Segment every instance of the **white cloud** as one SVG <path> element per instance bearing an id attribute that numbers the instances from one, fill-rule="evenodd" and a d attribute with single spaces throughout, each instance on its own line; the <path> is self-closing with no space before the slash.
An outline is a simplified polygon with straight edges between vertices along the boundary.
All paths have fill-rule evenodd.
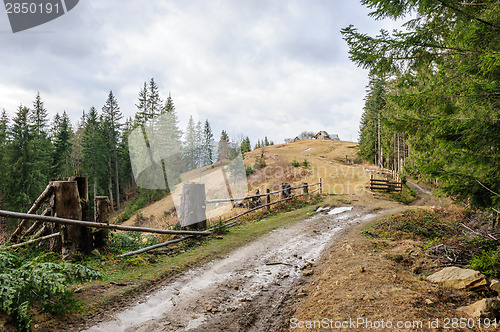
<path id="1" fill-rule="evenodd" d="M 41 94 L 51 115 L 67 110 L 74 122 L 92 106 L 101 109 L 109 90 L 113 90 L 125 116 L 133 116 L 138 93 L 144 81 L 154 77 L 164 98 L 171 92 L 183 127 L 191 113 L 200 120 L 209 119 L 217 138 L 223 128 L 233 136 L 248 135 L 253 142 L 266 135 L 275 141 L 294 136 L 305 130 L 325 130 L 339 134 L 344 139 L 356 139 L 367 81 L 366 72 L 355 67 L 347 58 L 347 47 L 341 37 L 339 30 L 351 23 L 372 33 L 383 27 L 392 29 L 394 22 L 375 22 L 365 15 L 368 11 L 355 2 L 317 0 L 305 1 L 238 1 L 232 0 L 208 1 L 152 1 L 148 2 L 108 0 L 104 1 L 82 1 L 71 12 L 52 22 L 25 32 L 10 34 L 6 17 L 0 18 L 0 40 L 2 44 L 0 70 L 0 105 L 12 114 L 20 103 L 30 105 L 37 91 Z"/>

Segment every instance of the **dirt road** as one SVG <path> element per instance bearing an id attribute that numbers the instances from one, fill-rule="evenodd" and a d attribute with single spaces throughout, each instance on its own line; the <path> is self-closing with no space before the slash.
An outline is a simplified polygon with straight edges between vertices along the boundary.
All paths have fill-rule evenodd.
<path id="1" fill-rule="evenodd" d="M 308 269 L 321 255 L 328 243 L 338 237 L 342 231 L 357 223 L 364 221 L 374 216 L 369 210 L 359 207 L 329 208 L 319 212 L 311 218 L 293 223 L 276 230 L 252 243 L 235 251 L 222 260 L 214 261 L 187 272 L 168 281 L 165 286 L 138 303 L 116 314 L 112 320 L 103 322 L 86 330 L 90 332 L 103 331 L 176 331 L 183 330 L 198 331 L 239 330 L 252 331 L 270 330 L 277 331 L 287 329 L 291 312 L 291 305 L 296 292 L 297 286 L 304 282 L 305 275 L 313 271 Z"/>

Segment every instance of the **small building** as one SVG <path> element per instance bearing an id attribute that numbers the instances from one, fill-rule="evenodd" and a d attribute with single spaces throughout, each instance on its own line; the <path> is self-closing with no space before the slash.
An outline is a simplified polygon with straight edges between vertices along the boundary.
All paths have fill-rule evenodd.
<path id="1" fill-rule="evenodd" d="M 330 135 L 325 131 L 321 131 L 317 133 L 314 137 L 316 139 L 330 139 Z"/>
<path id="2" fill-rule="evenodd" d="M 313 137 L 316 139 L 333 140 L 340 140 L 338 134 L 333 134 L 331 135 L 329 134 L 325 131 L 320 131 Z"/>

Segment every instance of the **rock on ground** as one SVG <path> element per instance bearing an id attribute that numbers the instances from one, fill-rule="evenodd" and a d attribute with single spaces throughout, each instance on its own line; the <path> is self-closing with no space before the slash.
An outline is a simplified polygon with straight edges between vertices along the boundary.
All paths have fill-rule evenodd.
<path id="1" fill-rule="evenodd" d="M 494 319 L 499 317 L 500 305 L 500 300 L 493 298 L 487 298 L 476 302 L 468 306 L 460 307 L 457 310 L 473 318 L 485 318 Z"/>
<path id="2" fill-rule="evenodd" d="M 431 275 L 427 279 L 434 283 L 438 283 L 451 288 L 462 290 L 478 290 L 488 287 L 488 281 L 486 276 L 477 271 L 469 269 L 464 269 L 457 267 L 447 267 Z"/>

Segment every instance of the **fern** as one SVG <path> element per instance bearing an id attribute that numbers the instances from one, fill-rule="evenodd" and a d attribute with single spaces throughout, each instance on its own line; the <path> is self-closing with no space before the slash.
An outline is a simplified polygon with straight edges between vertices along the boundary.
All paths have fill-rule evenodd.
<path id="1" fill-rule="evenodd" d="M 69 311 L 75 308 L 74 292 L 68 291 L 67 285 L 88 280 L 100 279 L 102 276 L 99 272 L 79 264 L 74 264 L 66 262 L 53 262 L 49 261 L 53 256 L 43 254 L 33 259 L 24 259 L 11 252 L 0 251 L 0 311 L 4 312 L 12 318 L 20 330 L 25 331 L 31 330 L 31 318 L 29 312 L 32 305 L 39 305 L 42 311 L 57 314 Z"/>

